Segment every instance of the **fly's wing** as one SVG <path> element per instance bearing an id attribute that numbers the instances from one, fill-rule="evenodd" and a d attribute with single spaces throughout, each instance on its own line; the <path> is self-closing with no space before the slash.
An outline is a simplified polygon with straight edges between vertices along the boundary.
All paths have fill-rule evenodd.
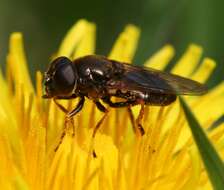
<path id="1" fill-rule="evenodd" d="M 118 89 L 121 89 L 133 91 L 143 91 L 155 93 L 166 94 L 189 95 L 201 95 L 205 93 L 206 93 L 207 89 L 206 87 L 198 82 L 189 79 L 176 75 L 167 73 L 150 68 L 145 67 L 133 66 L 134 65 L 119 63 L 123 65 L 125 71 L 117 80 L 112 86 Z M 118 63 L 120 62 L 115 62 Z"/>

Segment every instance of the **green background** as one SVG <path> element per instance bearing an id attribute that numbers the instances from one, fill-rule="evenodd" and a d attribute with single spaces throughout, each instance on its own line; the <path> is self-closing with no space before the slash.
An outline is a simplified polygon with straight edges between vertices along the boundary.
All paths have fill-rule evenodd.
<path id="1" fill-rule="evenodd" d="M 97 53 L 106 55 L 110 50 L 114 41 L 126 24 L 131 23 L 135 24 L 141 28 L 142 32 L 137 54 L 135 58 L 135 64 L 141 64 L 153 53 L 167 43 L 171 43 L 175 46 L 177 53 L 174 62 L 178 59 L 190 43 L 196 43 L 204 47 L 204 55 L 214 58 L 218 62 L 218 67 L 209 83 L 210 86 L 223 79 L 224 67 L 223 68 L 224 48 L 224 1 L 220 0 L 119 0 L 85 0 L 79 1 L 73 0 L 61 1 L 51 0 L 45 1 L 17 0 L 0 0 L 0 58 L 1 64 L 4 67 L 6 55 L 8 47 L 8 39 L 10 32 L 19 31 L 23 32 L 25 40 L 25 47 L 30 69 L 33 76 L 37 69 L 44 71 L 49 63 L 49 57 L 56 52 L 60 42 L 67 31 L 78 19 L 85 18 L 97 24 Z"/>

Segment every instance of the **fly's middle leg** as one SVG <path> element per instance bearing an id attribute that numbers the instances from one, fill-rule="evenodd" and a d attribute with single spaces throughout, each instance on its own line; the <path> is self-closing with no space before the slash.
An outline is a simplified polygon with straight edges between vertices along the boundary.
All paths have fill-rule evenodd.
<path id="1" fill-rule="evenodd" d="M 94 102 L 99 110 L 102 112 L 104 112 L 104 113 L 103 117 L 99 120 L 96 126 L 94 127 L 92 135 L 93 142 L 94 144 L 96 133 L 102 124 L 105 119 L 107 115 L 108 111 L 104 106 L 104 105 L 99 102 L 101 101 L 95 100 L 94 101 Z M 93 157 L 97 157 L 97 155 L 95 151 L 95 149 L 93 149 Z"/>

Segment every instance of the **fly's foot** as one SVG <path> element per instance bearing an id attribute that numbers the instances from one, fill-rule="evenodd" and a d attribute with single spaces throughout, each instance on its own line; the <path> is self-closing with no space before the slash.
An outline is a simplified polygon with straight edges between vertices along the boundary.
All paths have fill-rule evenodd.
<path id="1" fill-rule="evenodd" d="M 142 125 L 141 124 L 137 124 L 138 130 L 139 131 L 141 136 L 143 136 L 145 133 L 145 131 Z"/>
<path id="2" fill-rule="evenodd" d="M 66 129 L 70 130 L 70 125 L 72 127 L 72 131 L 71 136 L 74 137 L 75 135 L 75 128 L 74 121 L 73 117 L 71 117 L 67 115 L 66 115 L 65 119 L 65 123 Z"/>
<path id="3" fill-rule="evenodd" d="M 69 126 L 70 123 L 72 127 L 72 132 L 71 136 L 73 137 L 75 136 L 75 132 L 74 119 L 71 117 L 66 116 L 65 119 L 65 121 L 63 131 L 62 133 L 58 144 L 54 150 L 56 152 L 62 143 L 64 138 L 67 133 L 67 132 L 70 128 L 70 124 Z"/>
<path id="4" fill-rule="evenodd" d="M 93 158 L 97 158 L 97 153 L 96 155 L 95 148 L 92 152 L 92 154 Z"/>

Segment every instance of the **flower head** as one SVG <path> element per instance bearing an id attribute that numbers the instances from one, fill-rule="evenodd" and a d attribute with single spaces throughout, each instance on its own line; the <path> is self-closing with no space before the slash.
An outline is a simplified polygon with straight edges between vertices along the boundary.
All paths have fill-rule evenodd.
<path id="1" fill-rule="evenodd" d="M 58 144 L 64 127 L 65 114 L 58 109 L 52 100 L 42 100 L 42 74 L 38 71 L 36 75 L 36 85 L 33 85 L 30 79 L 23 47 L 22 37 L 21 33 L 13 33 L 10 38 L 9 51 L 7 58 L 7 65 L 6 78 L 0 73 L 0 153 L 2 161 L 0 163 L 0 189 L 134 189 L 182 189 L 199 188 L 206 189 L 211 189 L 211 185 L 192 137 L 182 110 L 178 101 L 167 107 L 146 107 L 143 122 L 146 133 L 142 138 L 137 138 L 133 132 L 127 110 L 123 108 L 119 109 L 110 109 L 109 113 L 93 142 L 91 137 L 93 128 L 102 116 L 89 99 L 83 109 L 78 115 L 74 117 L 75 135 L 73 136 L 72 123 L 67 126 L 66 133 L 57 151 L 54 151 Z M 224 83 L 221 83 L 204 96 L 196 97 L 184 97 L 190 107 L 205 130 L 214 128 L 207 133 L 222 157 L 224 153 L 224 127 L 223 123 L 214 127 L 214 123 L 223 115 L 224 93 Z M 94 54 L 95 44 L 95 25 L 84 20 L 80 20 L 71 28 L 61 44 L 56 56 L 66 56 L 72 59 L 89 54 Z M 204 58 L 200 64 L 203 49 L 196 45 L 191 45 L 173 68 L 171 72 L 205 83 L 215 67 L 215 62 L 209 58 Z M 131 63 L 136 49 L 140 32 L 138 28 L 132 25 L 128 25 L 118 38 L 108 56 L 114 59 Z M 174 48 L 170 45 L 166 45 L 146 61 L 144 65 L 163 70 L 174 56 Z M 77 100 L 67 101 L 63 100 L 59 102 L 71 111 Z M 136 117 L 139 111 L 139 106 L 135 106 L 132 109 Z M 93 157 L 91 152 L 93 147 L 98 157 Z"/>

